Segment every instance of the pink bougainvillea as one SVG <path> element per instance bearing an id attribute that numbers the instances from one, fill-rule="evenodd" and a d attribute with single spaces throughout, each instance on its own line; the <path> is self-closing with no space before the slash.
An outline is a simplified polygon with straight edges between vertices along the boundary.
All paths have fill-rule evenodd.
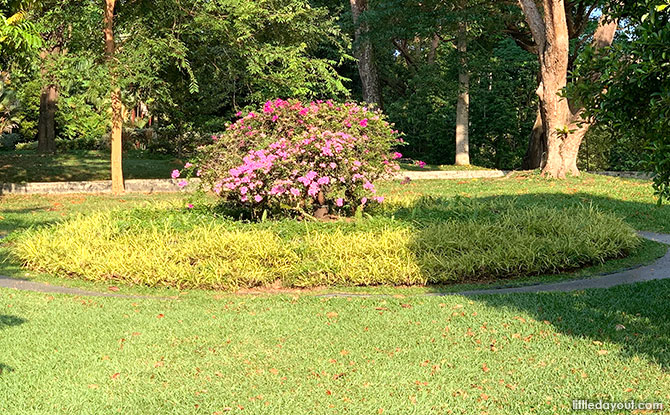
<path id="1" fill-rule="evenodd" d="M 399 169 L 395 160 L 403 156 L 393 149 L 401 144 L 399 136 L 379 110 L 371 109 L 355 103 L 338 104 L 331 101 L 316 101 L 304 104 L 300 101 L 276 99 L 265 103 L 260 111 L 238 114 L 239 119 L 228 126 L 224 133 L 213 138 L 212 144 L 201 148 L 198 160 L 187 166 L 198 173 L 208 188 L 229 202 L 256 210 L 289 211 L 296 209 L 308 211 L 324 204 L 334 210 L 349 211 L 372 202 L 381 203 L 384 198 L 375 195 L 374 181 Z"/>

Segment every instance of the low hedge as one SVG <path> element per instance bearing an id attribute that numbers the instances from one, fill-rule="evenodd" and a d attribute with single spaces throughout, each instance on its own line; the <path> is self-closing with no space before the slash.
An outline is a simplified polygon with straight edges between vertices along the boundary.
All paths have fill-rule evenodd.
<path id="1" fill-rule="evenodd" d="M 559 272 L 601 262 L 611 258 L 624 256 L 640 243 L 633 229 L 617 218 L 590 208 L 553 209 L 544 207 L 520 208 L 489 205 L 470 211 L 447 207 L 438 201 L 423 201 L 410 209 L 399 205 L 368 217 L 331 222 L 301 222 L 289 220 L 245 223 L 204 213 L 171 209 L 150 209 L 104 212 L 74 218 L 55 225 L 26 232 L 14 244 L 14 253 L 28 267 L 46 272 L 80 277 L 91 280 L 115 280 L 150 286 L 196 287 L 231 290 L 280 282 L 285 287 L 310 287 L 330 285 L 400 285 L 435 284 L 498 279 Z"/>

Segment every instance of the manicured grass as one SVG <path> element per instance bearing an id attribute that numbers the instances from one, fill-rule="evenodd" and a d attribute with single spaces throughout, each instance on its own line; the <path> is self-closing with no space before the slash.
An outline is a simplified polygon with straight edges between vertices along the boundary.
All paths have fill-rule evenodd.
<path id="1" fill-rule="evenodd" d="M 41 182 L 105 180 L 110 180 L 110 158 L 109 153 L 101 151 L 71 151 L 64 153 L 49 155 L 40 154 L 34 151 L 23 151 L 0 152 L 0 183 Z M 172 170 L 181 168 L 184 163 L 169 157 L 133 151 L 124 154 L 123 167 L 125 179 L 169 178 Z"/>
<path id="2" fill-rule="evenodd" d="M 667 318 L 667 305 L 670 300 L 670 280 L 570 294 L 513 295 L 481 297 L 335 298 L 284 296 L 182 295 L 179 300 L 84 298 L 0 290 L 0 351 L 0 412 L 12 414 L 99 413 L 167 413 L 184 414 L 251 413 L 255 414 L 418 413 L 508 414 L 512 413 L 569 414 L 572 400 L 580 398 L 620 401 L 670 401 L 670 322 Z"/>
<path id="3" fill-rule="evenodd" d="M 592 205 L 604 211 L 613 213 L 638 230 L 644 230 L 670 233 L 670 206 L 666 204 L 658 206 L 650 181 L 642 180 L 614 178 L 583 173 L 580 178 L 569 178 L 565 180 L 550 180 L 540 177 L 537 172 L 530 173 L 514 173 L 507 177 L 499 179 L 435 180 L 417 180 L 405 185 L 395 182 L 384 183 L 379 186 L 384 194 L 391 194 L 455 198 L 459 197 L 475 201 L 497 200 L 501 201 L 506 200 L 521 206 L 549 206 L 558 208 L 583 205 Z"/>

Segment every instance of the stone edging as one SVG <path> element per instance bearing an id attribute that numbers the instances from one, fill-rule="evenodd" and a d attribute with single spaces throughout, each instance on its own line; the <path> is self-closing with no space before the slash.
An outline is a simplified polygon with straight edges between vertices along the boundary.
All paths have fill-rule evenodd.
<path id="1" fill-rule="evenodd" d="M 85 181 L 51 182 L 5 183 L 0 184 L 0 195 L 7 194 L 59 194 L 82 193 L 111 193 L 111 180 L 103 181 Z M 499 170 L 471 170 L 467 171 L 405 171 L 397 173 L 392 179 L 403 180 L 408 178 L 412 180 L 441 179 L 460 179 L 493 178 L 504 177 L 506 173 Z M 189 185 L 183 188 L 178 187 L 179 180 L 171 179 L 137 179 L 125 180 L 126 191 L 132 193 L 182 192 L 190 192 L 195 190 L 200 182 L 198 178 L 189 179 Z"/>
<path id="2" fill-rule="evenodd" d="M 653 178 L 653 174 L 649 172 L 639 171 L 595 171 L 593 172 L 587 172 L 594 174 L 607 176 L 612 177 L 631 178 L 649 180 Z"/>
<path id="3" fill-rule="evenodd" d="M 6 183 L 0 184 L 0 195 L 5 194 L 57 194 L 80 193 L 107 193 L 111 192 L 111 180 L 104 181 L 80 181 L 58 182 L 34 182 L 14 184 L 15 183 Z M 178 186 L 178 180 L 170 179 L 133 179 L 125 181 L 126 192 L 141 192 L 145 193 L 164 192 L 186 192 L 193 191 L 197 186 L 199 179 L 195 179 L 189 180 L 190 184 L 183 189 Z"/>

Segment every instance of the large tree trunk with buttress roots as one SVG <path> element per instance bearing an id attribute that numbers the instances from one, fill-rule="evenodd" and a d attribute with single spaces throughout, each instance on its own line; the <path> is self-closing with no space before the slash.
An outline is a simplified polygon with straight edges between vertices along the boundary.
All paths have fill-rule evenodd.
<path id="1" fill-rule="evenodd" d="M 567 174 L 578 175 L 577 158 L 580 145 L 591 123 L 582 117 L 583 108 L 571 108 L 568 100 L 560 95 L 567 84 L 567 75 L 569 55 L 569 39 L 564 0 L 543 0 L 543 13 L 540 13 L 534 0 L 519 0 L 537 47 L 540 66 L 540 84 L 537 91 L 540 101 L 540 113 L 546 141 L 546 156 L 542 170 L 543 175 L 563 179 Z M 610 45 L 617 27 L 617 22 L 608 20 L 606 16 L 602 16 L 593 38 L 593 47 L 600 48 Z"/>

